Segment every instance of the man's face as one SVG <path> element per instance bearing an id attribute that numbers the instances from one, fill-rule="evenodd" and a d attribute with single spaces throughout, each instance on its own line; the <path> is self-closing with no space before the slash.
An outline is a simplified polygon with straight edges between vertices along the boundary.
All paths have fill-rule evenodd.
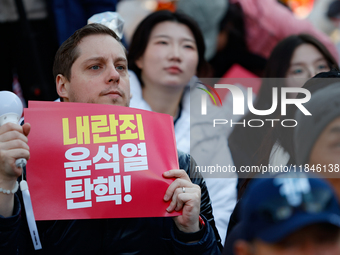
<path id="1" fill-rule="evenodd" d="M 95 103 L 100 104 L 105 104 L 125 106 L 129 106 L 130 96 L 130 92 L 129 77 L 127 69 L 127 61 L 125 53 L 119 42 L 109 35 L 101 34 L 97 34 L 84 37 L 78 45 L 79 57 L 76 59 L 71 68 L 71 77 L 69 82 L 64 76 L 58 75 L 56 82 L 59 96 L 63 98 L 65 102 Z"/>

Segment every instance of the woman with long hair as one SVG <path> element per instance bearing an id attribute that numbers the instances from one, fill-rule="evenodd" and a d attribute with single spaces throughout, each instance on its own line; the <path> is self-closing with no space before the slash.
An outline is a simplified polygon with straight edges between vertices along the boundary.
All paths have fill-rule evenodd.
<path id="1" fill-rule="evenodd" d="M 264 78 L 260 90 L 254 103 L 254 108 L 260 110 L 266 110 L 271 108 L 272 104 L 272 91 L 274 87 L 278 90 L 278 105 L 275 111 L 269 115 L 259 116 L 249 112 L 244 117 L 241 121 L 247 122 L 252 119 L 261 119 L 264 124 L 262 127 L 254 127 L 237 125 L 229 136 L 228 141 L 233 160 L 238 170 L 241 166 L 248 166 L 259 165 L 259 162 L 263 162 L 265 156 L 268 164 L 270 154 L 264 155 L 263 151 L 267 150 L 271 151 L 275 143 L 263 143 L 266 135 L 274 129 L 273 125 L 271 121 L 264 121 L 267 119 L 280 119 L 281 109 L 280 99 L 282 94 L 280 92 L 282 87 L 301 87 L 309 79 L 318 73 L 328 71 L 332 68 L 338 68 L 337 63 L 327 49 L 318 40 L 311 36 L 306 34 L 299 34 L 290 36 L 281 41 L 274 49 L 269 57 L 265 71 Z M 288 161 L 286 159 L 281 162 L 285 165 Z M 285 79 L 267 79 L 269 78 L 287 78 Z M 261 144 L 265 144 L 266 148 L 262 148 Z M 290 97 L 296 97 L 293 93 Z"/>

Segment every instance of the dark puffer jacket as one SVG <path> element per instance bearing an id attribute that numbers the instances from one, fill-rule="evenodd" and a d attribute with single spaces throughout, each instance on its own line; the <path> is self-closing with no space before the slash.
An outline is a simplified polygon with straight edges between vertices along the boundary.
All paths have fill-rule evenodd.
<path id="1" fill-rule="evenodd" d="M 183 243 L 177 237 L 176 227 L 172 218 L 137 218 L 115 219 L 71 220 L 49 221 L 38 221 L 37 224 L 43 250 L 34 251 L 26 220 L 23 204 L 20 190 L 15 197 L 15 201 L 14 216 L 7 218 L 0 217 L 0 254 L 56 254 L 60 255 L 71 254 L 122 254 L 126 255 L 139 254 L 149 255 L 154 254 L 160 255 L 167 254 L 199 254 L 210 255 L 219 254 L 222 247 L 212 214 L 212 209 L 210 200 L 205 182 L 194 170 L 196 164 L 188 154 L 178 152 L 179 158 L 179 166 L 187 172 L 193 183 L 198 184 L 201 188 L 201 216 L 206 223 L 204 235 L 199 242 L 193 243 Z"/>

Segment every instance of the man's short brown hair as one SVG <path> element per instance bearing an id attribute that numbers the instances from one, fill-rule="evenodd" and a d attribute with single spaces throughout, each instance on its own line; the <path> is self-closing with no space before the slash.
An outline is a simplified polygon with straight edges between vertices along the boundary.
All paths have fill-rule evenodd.
<path id="1" fill-rule="evenodd" d="M 107 27 L 103 25 L 97 23 L 93 23 L 85 26 L 78 30 L 71 36 L 65 41 L 63 43 L 59 48 L 56 54 L 53 67 L 53 73 L 55 80 L 57 76 L 60 73 L 70 81 L 71 75 L 71 68 L 76 59 L 79 57 L 79 51 L 77 46 L 83 38 L 90 35 L 101 34 L 106 34 L 111 36 L 117 40 L 122 46 L 126 55 L 126 51 L 119 38 L 114 31 Z"/>

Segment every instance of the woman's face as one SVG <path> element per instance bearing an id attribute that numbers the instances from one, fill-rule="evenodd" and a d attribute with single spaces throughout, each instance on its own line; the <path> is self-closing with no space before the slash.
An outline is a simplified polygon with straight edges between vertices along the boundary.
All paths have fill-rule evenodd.
<path id="1" fill-rule="evenodd" d="M 287 87 L 302 87 L 305 82 L 317 74 L 321 72 L 325 72 L 330 71 L 330 69 L 325 58 L 323 56 L 315 46 L 306 43 L 301 45 L 296 48 L 292 56 L 289 69 L 288 70 L 286 76 L 287 79 L 286 84 Z"/>
<path id="2" fill-rule="evenodd" d="M 198 53 L 195 39 L 190 29 L 186 25 L 176 22 L 166 21 L 157 24 L 151 32 L 149 40 L 144 54 L 136 61 L 136 65 L 141 69 L 141 78 L 145 86 L 153 85 L 170 86 L 185 86 L 196 72 L 196 70 L 198 63 Z"/>

